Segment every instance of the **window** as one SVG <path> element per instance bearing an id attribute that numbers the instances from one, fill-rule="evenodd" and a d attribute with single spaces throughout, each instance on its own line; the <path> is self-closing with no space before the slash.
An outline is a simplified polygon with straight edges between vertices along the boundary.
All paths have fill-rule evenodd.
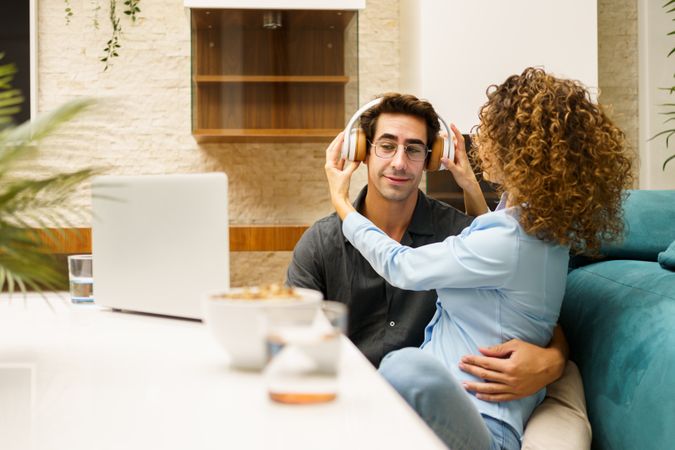
<path id="1" fill-rule="evenodd" d="M 0 4 L 0 53 L 4 53 L 4 58 L 0 60 L 0 64 L 15 63 L 19 72 L 14 76 L 13 87 L 21 90 L 24 100 L 20 113 L 15 116 L 16 123 L 21 123 L 31 118 L 31 105 L 35 102 L 34 93 L 31 88 L 31 72 L 35 67 L 31 55 L 31 37 L 34 31 L 32 24 L 34 15 L 35 1 L 5 1 Z"/>

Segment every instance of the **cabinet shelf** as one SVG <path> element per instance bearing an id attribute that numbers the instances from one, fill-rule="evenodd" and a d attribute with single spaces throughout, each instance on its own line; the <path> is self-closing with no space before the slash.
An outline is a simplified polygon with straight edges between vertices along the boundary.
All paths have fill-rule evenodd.
<path id="1" fill-rule="evenodd" d="M 275 15 L 273 23 L 266 11 L 250 9 L 226 10 L 192 10 L 192 131 L 197 142 L 277 142 L 327 142 L 340 131 L 349 117 L 347 113 L 358 107 L 358 24 L 356 11 L 338 10 L 284 10 Z"/>
<path id="2" fill-rule="evenodd" d="M 351 80 L 346 76 L 304 76 L 296 75 L 288 76 L 266 75 L 196 75 L 194 78 L 196 83 L 317 83 L 340 84 L 346 84 Z"/>
<path id="3" fill-rule="evenodd" d="M 303 129 L 282 129 L 278 128 L 266 129 L 236 129 L 228 128 L 226 129 L 196 129 L 193 133 L 198 142 L 202 143 L 222 141 L 237 142 L 250 140 L 263 141 L 267 139 L 279 141 L 331 141 L 342 129 L 338 128 L 324 129 L 307 128 Z"/>

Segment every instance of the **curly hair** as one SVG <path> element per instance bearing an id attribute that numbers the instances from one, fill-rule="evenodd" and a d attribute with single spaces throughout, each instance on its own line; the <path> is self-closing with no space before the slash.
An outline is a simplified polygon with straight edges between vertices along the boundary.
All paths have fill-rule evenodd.
<path id="1" fill-rule="evenodd" d="M 520 205 L 519 221 L 526 232 L 543 240 L 569 246 L 573 252 L 597 255 L 602 243 L 619 239 L 623 234 L 622 202 L 625 189 L 632 184 L 632 157 L 627 153 L 624 133 L 612 123 L 600 106 L 594 103 L 585 87 L 577 81 L 559 79 L 546 73 L 542 69 L 529 67 L 520 75 L 513 75 L 500 85 L 490 86 L 487 91 L 488 101 L 479 109 L 480 124 L 477 128 L 477 142 L 474 154 L 483 172 L 499 174 L 499 190 L 509 192 L 511 204 Z"/>
<path id="2" fill-rule="evenodd" d="M 380 103 L 365 111 L 360 118 L 360 126 L 364 130 L 368 143 L 373 141 L 379 115 L 383 113 L 399 113 L 418 117 L 425 121 L 427 136 L 426 146 L 431 148 L 440 129 L 439 118 L 432 105 L 426 101 L 409 94 L 387 93 L 381 96 L 382 99 Z M 370 144 L 367 144 L 369 149 Z"/>

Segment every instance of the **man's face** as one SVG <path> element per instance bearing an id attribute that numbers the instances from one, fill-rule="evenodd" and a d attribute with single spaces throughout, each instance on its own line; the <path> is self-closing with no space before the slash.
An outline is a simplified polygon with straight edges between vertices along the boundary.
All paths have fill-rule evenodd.
<path id="1" fill-rule="evenodd" d="M 411 195 L 415 195 L 422 176 L 425 162 L 421 161 L 410 161 L 401 145 L 391 159 L 383 159 L 376 155 L 374 145 L 372 145 L 366 160 L 368 171 L 368 181 L 369 193 L 376 194 L 386 200 L 396 202 L 405 201 L 409 199 Z M 419 143 L 426 145 L 426 126 L 424 120 L 418 117 L 403 114 L 383 113 L 378 117 L 373 143 L 377 143 L 381 138 L 397 142 L 400 145 Z"/>

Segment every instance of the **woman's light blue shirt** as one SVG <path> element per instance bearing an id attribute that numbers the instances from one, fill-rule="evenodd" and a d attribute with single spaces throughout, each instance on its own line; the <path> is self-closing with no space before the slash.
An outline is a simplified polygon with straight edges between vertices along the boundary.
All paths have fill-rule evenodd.
<path id="1" fill-rule="evenodd" d="M 504 208 L 500 205 L 497 210 L 480 216 L 458 236 L 450 236 L 441 242 L 416 248 L 403 246 L 390 238 L 367 219 L 358 213 L 350 213 L 343 222 L 343 234 L 364 256 L 376 271 L 391 284 L 399 288 L 418 291 L 436 289 L 438 294 L 436 313 L 426 328 L 422 349 L 429 352 L 441 361 L 459 381 L 482 381 L 458 369 L 461 356 L 468 354 L 480 354 L 477 348 L 492 346 L 515 338 L 544 347 L 548 345 L 559 314 L 565 286 L 568 262 L 568 247 L 547 243 L 525 233 L 517 220 L 517 211 L 513 208 Z M 524 426 L 532 411 L 546 394 L 544 388 L 536 394 L 520 400 L 495 403 L 481 401 L 471 394 L 471 399 L 481 413 L 506 422 L 522 435 Z"/>

